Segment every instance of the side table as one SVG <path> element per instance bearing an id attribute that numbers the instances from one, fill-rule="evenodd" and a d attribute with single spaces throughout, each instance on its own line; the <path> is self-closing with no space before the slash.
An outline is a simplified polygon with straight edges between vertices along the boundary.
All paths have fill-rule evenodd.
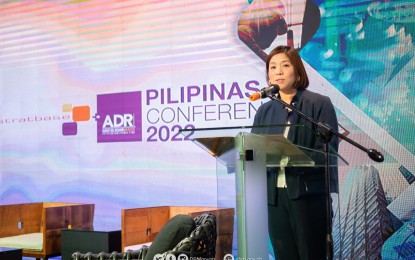
<path id="1" fill-rule="evenodd" d="M 102 252 L 110 253 L 114 251 L 121 252 L 121 230 L 102 231 L 94 230 L 85 230 L 69 229 L 61 230 L 62 260 L 72 260 L 72 253 L 79 252 L 84 253 L 91 252 L 95 254 Z"/>

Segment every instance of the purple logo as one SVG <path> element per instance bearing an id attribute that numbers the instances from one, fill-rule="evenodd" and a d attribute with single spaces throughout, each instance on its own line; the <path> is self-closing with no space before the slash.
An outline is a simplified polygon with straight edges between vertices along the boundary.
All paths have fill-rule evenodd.
<path id="1" fill-rule="evenodd" d="M 141 91 L 134 92 L 118 93 L 97 95 L 97 112 L 94 119 L 97 121 L 97 143 L 112 142 L 127 142 L 142 141 L 142 114 Z"/>

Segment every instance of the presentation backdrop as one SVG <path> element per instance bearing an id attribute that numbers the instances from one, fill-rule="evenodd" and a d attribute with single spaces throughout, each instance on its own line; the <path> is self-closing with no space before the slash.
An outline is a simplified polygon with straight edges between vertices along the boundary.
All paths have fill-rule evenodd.
<path id="1" fill-rule="evenodd" d="M 141 1 L 91 0 L 76 1 L 64 0 L 34 1 L 0 1 L 0 184 L 0 204 L 46 201 L 87 202 L 96 204 L 95 229 L 121 228 L 121 209 L 165 205 L 234 206 L 234 172 L 217 179 L 217 160 L 191 141 L 192 135 L 179 133 L 180 129 L 245 126 L 251 125 L 257 109 L 267 99 L 251 102 L 248 96 L 266 86 L 264 59 L 271 49 L 280 44 L 297 47 L 304 61 L 311 83 L 309 89 L 329 96 L 335 105 L 340 124 L 339 131 L 364 147 L 381 151 L 386 159 L 381 163 L 373 162 L 365 152 L 344 140 L 340 142 L 339 152 L 346 162 L 340 168 L 340 194 L 334 197 L 334 218 L 333 231 L 335 259 L 413 259 L 415 255 L 415 113 L 414 52 L 415 6 L 412 1 L 381 1 L 227 0 L 194 0 L 190 1 L 156 0 Z"/>

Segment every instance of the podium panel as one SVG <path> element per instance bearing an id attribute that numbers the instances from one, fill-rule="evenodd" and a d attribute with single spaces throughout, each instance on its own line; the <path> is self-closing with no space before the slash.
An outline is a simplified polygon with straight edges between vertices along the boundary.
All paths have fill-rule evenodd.
<path id="1" fill-rule="evenodd" d="M 182 131 L 186 136 L 190 136 L 190 140 L 205 150 L 212 156 L 216 158 L 218 165 L 217 169 L 218 185 L 218 200 L 222 199 L 219 193 L 221 189 L 227 189 L 221 186 L 221 181 L 225 181 L 228 186 L 230 177 L 234 173 L 235 194 L 233 199 L 223 198 L 223 201 L 218 201 L 218 206 L 236 206 L 237 243 L 238 257 L 242 258 L 263 259 L 269 259 L 268 242 L 268 225 L 267 184 L 266 167 L 324 166 L 324 153 L 322 152 L 294 145 L 281 134 L 254 134 L 252 127 L 239 127 L 195 129 Z M 338 154 L 329 152 L 329 166 L 338 166 Z M 295 125 L 280 125 L 273 127 L 282 129 L 286 127 L 304 127 Z M 339 161 L 346 163 L 343 159 Z"/>

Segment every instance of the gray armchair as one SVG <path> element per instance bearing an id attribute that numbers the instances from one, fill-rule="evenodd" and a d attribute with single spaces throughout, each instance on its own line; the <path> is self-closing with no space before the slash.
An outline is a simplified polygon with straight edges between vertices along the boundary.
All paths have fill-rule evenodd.
<path id="1" fill-rule="evenodd" d="M 195 218 L 194 219 L 196 227 L 190 234 L 189 236 L 183 239 L 172 249 L 165 252 L 156 252 L 163 255 L 163 259 L 166 259 L 167 255 L 170 254 L 175 255 L 176 257 L 183 254 L 189 257 L 215 258 L 217 233 L 216 232 L 216 219 L 214 214 L 210 212 L 203 213 Z M 94 254 L 90 252 L 84 254 L 76 251 L 72 256 L 72 260 L 144 260 L 149 249 L 149 247 L 145 246 L 139 250 L 129 251 L 121 253 L 115 252 L 110 253 L 102 252 L 98 254 Z"/>

